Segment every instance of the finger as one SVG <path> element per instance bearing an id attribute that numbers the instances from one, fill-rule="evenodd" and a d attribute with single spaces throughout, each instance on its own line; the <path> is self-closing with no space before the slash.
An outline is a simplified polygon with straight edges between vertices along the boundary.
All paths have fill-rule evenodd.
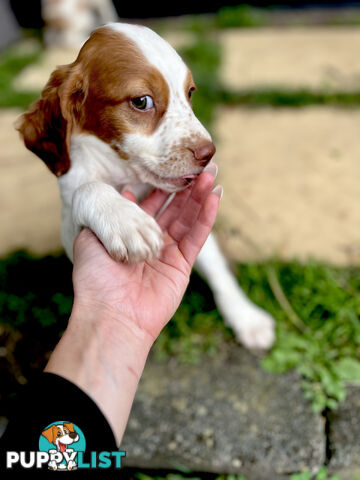
<path id="1" fill-rule="evenodd" d="M 169 197 L 169 193 L 163 191 L 158 189 L 154 189 L 148 197 L 140 203 L 140 207 L 147 213 L 152 216 L 155 217 L 157 213 L 161 208 Z"/>
<path id="2" fill-rule="evenodd" d="M 194 185 L 190 185 L 188 188 L 176 194 L 176 195 L 170 206 L 166 208 L 166 209 L 157 220 L 162 229 L 166 230 L 173 221 L 178 217 L 191 193 L 192 189 Z M 205 168 L 202 172 L 209 172 L 215 179 L 217 175 L 218 169 L 217 165 L 213 162 L 210 162 Z"/>
<path id="3" fill-rule="evenodd" d="M 221 194 L 218 190 L 217 192 L 211 192 L 207 197 L 203 204 L 196 221 L 186 235 L 180 240 L 178 247 L 187 263 L 192 267 L 214 224 L 217 215 Z"/>
<path id="4" fill-rule="evenodd" d="M 130 191 L 128 190 L 126 190 L 122 192 L 121 195 L 128 200 L 130 200 L 132 202 L 137 203 L 135 195 Z"/>
<path id="5" fill-rule="evenodd" d="M 177 193 L 172 201 L 157 219 L 158 223 L 163 230 L 166 230 L 168 227 L 179 215 L 191 193 L 193 186 L 191 185 L 186 189 L 182 191 Z"/>
<path id="6" fill-rule="evenodd" d="M 97 252 L 102 251 L 106 252 L 100 241 L 96 235 L 88 228 L 83 228 L 77 236 L 74 242 L 73 249 L 74 265 L 80 262 L 83 257 L 87 257 L 89 254 L 89 252 Z"/>
<path id="7" fill-rule="evenodd" d="M 169 226 L 167 230 L 169 234 L 175 241 L 179 241 L 193 225 L 197 219 L 200 211 L 205 200 L 213 188 L 214 178 L 211 174 L 204 172 L 199 177 L 182 209 L 179 213 L 176 218 Z"/>

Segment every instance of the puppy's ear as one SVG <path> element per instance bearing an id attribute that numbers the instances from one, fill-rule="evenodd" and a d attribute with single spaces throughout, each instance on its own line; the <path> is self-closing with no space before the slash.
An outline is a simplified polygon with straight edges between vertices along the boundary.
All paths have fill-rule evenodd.
<path id="1" fill-rule="evenodd" d="M 64 421 L 64 427 L 68 429 L 70 432 L 74 432 L 75 431 L 74 428 L 73 423 L 65 423 Z"/>
<path id="2" fill-rule="evenodd" d="M 37 101 L 17 120 L 16 127 L 20 133 L 27 148 L 40 157 L 54 174 L 59 176 L 67 172 L 70 167 L 70 143 L 71 135 L 76 119 L 80 117 L 81 107 L 86 95 L 83 88 L 80 72 L 71 65 L 64 65 L 57 68 L 53 73 L 43 91 L 41 99 Z"/>
<path id="3" fill-rule="evenodd" d="M 58 429 L 54 424 L 47 429 L 42 432 L 42 436 L 43 436 L 51 443 L 55 444 L 55 441 L 57 434 Z"/>

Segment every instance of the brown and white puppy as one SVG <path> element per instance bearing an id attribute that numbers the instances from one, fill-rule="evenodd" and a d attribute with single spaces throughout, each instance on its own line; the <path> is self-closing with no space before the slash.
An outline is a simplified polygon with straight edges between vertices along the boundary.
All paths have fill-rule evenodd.
<path id="1" fill-rule="evenodd" d="M 155 220 L 118 193 L 124 185 L 130 185 L 137 197 L 143 197 L 155 187 L 171 193 L 184 189 L 191 183 L 210 161 L 215 151 L 210 135 L 192 112 L 191 98 L 195 85 L 190 71 L 172 47 L 152 30 L 142 26 L 114 22 L 96 30 L 82 48 L 74 63 L 59 67 L 52 75 L 39 100 L 21 118 L 19 128 L 27 147 L 41 158 L 58 178 L 62 199 L 62 240 L 68 256 L 72 258 L 73 242 L 82 227 L 90 227 L 98 237 L 113 258 L 130 262 L 149 260 L 158 256 L 162 246 L 162 233 Z M 197 265 L 212 287 L 219 310 L 240 341 L 250 348 L 269 348 L 274 341 L 274 323 L 270 316 L 250 302 L 240 289 L 214 239 L 211 235 L 200 253 Z"/>
<path id="2" fill-rule="evenodd" d="M 42 432 L 42 436 L 44 436 L 48 441 L 56 446 L 57 450 L 62 453 L 66 450 L 68 446 L 75 442 L 79 441 L 79 435 L 75 432 L 73 424 L 64 422 L 63 424 L 56 425 L 52 425 L 47 429 Z"/>

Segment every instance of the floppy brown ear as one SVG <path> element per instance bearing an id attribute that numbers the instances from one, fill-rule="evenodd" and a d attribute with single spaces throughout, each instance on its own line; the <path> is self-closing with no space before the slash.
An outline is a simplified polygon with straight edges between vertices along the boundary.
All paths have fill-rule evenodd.
<path id="1" fill-rule="evenodd" d="M 60 176 L 68 171 L 70 167 L 70 139 L 74 121 L 73 111 L 80 108 L 74 104 L 84 100 L 84 94 L 78 72 L 72 70 L 72 65 L 65 65 L 57 68 L 52 74 L 42 93 L 41 99 L 32 104 L 28 110 L 18 120 L 16 126 L 20 133 L 27 148 L 40 157 L 55 175 Z"/>
<path id="2" fill-rule="evenodd" d="M 57 431 L 58 430 L 56 426 L 54 424 L 47 429 L 42 432 L 42 436 L 44 436 L 50 443 L 54 443 L 56 437 Z"/>

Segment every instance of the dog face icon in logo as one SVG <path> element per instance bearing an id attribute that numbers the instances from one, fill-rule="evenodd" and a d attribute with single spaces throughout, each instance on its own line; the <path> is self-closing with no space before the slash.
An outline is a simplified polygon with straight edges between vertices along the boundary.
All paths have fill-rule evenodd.
<path id="1" fill-rule="evenodd" d="M 70 422 L 54 422 L 42 431 L 39 442 L 39 450 L 48 452 L 50 456 L 50 460 L 47 467 L 52 470 L 72 470 L 77 469 L 77 452 L 85 450 L 85 439 L 83 433 L 77 426 Z"/>
<path id="2" fill-rule="evenodd" d="M 42 434 L 49 442 L 54 444 L 57 448 L 57 450 L 63 453 L 67 448 L 71 444 L 75 442 L 79 441 L 79 435 L 75 432 L 73 423 L 65 423 L 57 425 L 52 425 L 47 429 L 42 432 Z"/>

